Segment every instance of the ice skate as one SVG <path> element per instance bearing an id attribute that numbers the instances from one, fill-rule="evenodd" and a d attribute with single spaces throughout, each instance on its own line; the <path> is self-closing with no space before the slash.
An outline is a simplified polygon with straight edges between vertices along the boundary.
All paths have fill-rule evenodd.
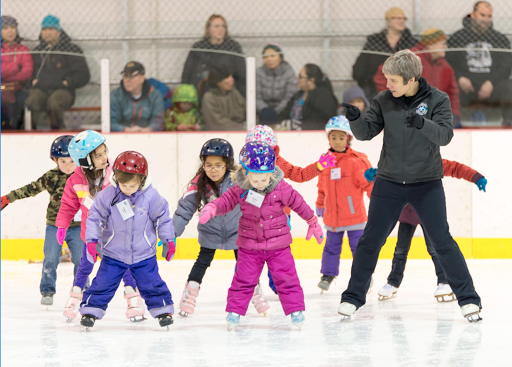
<path id="1" fill-rule="evenodd" d="M 456 298 L 449 284 L 443 283 L 439 283 L 437 288 L 434 294 L 438 302 L 451 302 L 456 300 Z"/>
<path id="2" fill-rule="evenodd" d="M 342 302 L 338 308 L 338 312 L 341 316 L 342 314 L 341 322 L 350 320 L 351 317 L 356 310 L 356 306 L 350 303 L 346 302 Z"/>
<path id="3" fill-rule="evenodd" d="M 48 309 L 48 305 L 49 306 L 53 305 L 53 294 L 43 294 L 41 300 L 41 305 L 46 306 L 46 309 Z"/>
<path id="4" fill-rule="evenodd" d="M 292 323 L 299 328 L 299 330 L 301 329 L 302 325 L 305 321 L 305 316 L 303 315 L 303 311 L 298 311 L 291 313 L 291 315 Z"/>
<path id="5" fill-rule="evenodd" d="M 226 318 L 228 331 L 231 331 L 235 326 L 239 325 L 240 319 L 240 315 L 236 313 L 233 312 L 229 312 Z"/>
<path id="6" fill-rule="evenodd" d="M 96 318 L 95 316 L 86 314 L 84 315 L 83 315 L 81 319 L 80 324 L 85 327 L 85 329 L 87 332 L 89 328 L 94 326 Z"/>
<path id="7" fill-rule="evenodd" d="M 328 291 L 329 288 L 332 282 L 336 277 L 334 276 L 322 275 L 321 280 L 318 284 L 318 287 L 321 289 L 323 294 L 323 291 Z"/>
<path id="8" fill-rule="evenodd" d="M 75 319 L 78 314 L 77 310 L 78 306 L 82 300 L 82 290 L 81 288 L 77 286 L 73 286 L 71 291 L 70 292 L 70 297 L 66 303 L 65 308 L 63 314 L 67 319 L 67 323 L 71 322 Z"/>
<path id="9" fill-rule="evenodd" d="M 395 297 L 398 290 L 399 289 L 395 287 L 387 283 L 387 284 L 382 287 L 379 291 L 378 293 L 379 297 L 377 300 L 382 301 L 393 298 Z"/>
<path id="10" fill-rule="evenodd" d="M 268 311 L 270 307 L 265 297 L 259 284 L 255 287 L 255 288 L 253 296 L 251 301 L 256 309 L 257 313 L 259 314 L 263 313 L 265 317 L 266 315 L 267 317 L 267 311 Z"/>
<path id="11" fill-rule="evenodd" d="M 461 307 L 461 312 L 463 316 L 467 318 L 467 319 L 470 323 L 474 323 L 482 320 L 482 319 L 479 314 L 481 310 L 480 307 L 474 304 L 466 304 Z"/>
<path id="12" fill-rule="evenodd" d="M 169 325 L 173 324 L 173 321 L 172 314 L 168 313 L 170 314 L 162 314 L 158 316 L 157 317 L 159 321 L 160 326 L 163 327 L 167 327 L 167 330 L 169 330 Z"/>
<path id="13" fill-rule="evenodd" d="M 179 310 L 180 308 L 179 314 L 184 317 L 189 317 L 187 316 L 193 314 L 195 309 L 196 301 L 200 287 L 199 283 L 195 281 L 189 281 L 186 285 L 181 298 L 179 305 Z"/>
<path id="14" fill-rule="evenodd" d="M 127 301 L 127 306 L 126 317 L 132 322 L 141 322 L 147 319 L 144 317 L 145 311 L 145 306 L 143 301 L 138 291 L 134 289 L 134 288 L 130 286 L 126 286 L 124 292 L 124 297 Z"/>

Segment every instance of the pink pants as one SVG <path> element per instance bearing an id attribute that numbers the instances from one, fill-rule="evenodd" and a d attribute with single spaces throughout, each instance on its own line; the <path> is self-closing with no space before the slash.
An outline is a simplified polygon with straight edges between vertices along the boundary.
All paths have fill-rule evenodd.
<path id="1" fill-rule="evenodd" d="M 274 250 L 251 250 L 240 248 L 238 252 L 237 268 L 230 288 L 228 294 L 226 311 L 236 313 L 245 316 L 247 309 L 252 297 L 265 263 L 266 261 L 275 285 L 286 316 L 297 311 L 305 311 L 304 296 L 298 277 L 290 247 L 287 247 Z"/>

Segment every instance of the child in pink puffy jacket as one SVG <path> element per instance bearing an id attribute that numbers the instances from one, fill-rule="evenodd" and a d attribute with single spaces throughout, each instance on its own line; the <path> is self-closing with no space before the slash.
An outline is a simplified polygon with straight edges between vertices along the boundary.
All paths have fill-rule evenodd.
<path id="1" fill-rule="evenodd" d="M 302 313 L 305 309 L 303 290 L 300 285 L 290 247 L 292 239 L 284 207 L 289 207 L 308 223 L 307 241 L 314 235 L 320 245 L 323 238 L 322 230 L 313 211 L 306 203 L 302 196 L 283 180 L 284 174 L 275 164 L 275 153 L 271 146 L 265 143 L 250 142 L 243 147 L 240 154 L 241 167 L 232 174 L 232 179 L 236 184 L 220 197 L 206 205 L 201 212 L 199 220 L 202 225 L 216 215 L 224 215 L 232 210 L 239 204 L 243 215 L 239 220 L 238 237 L 236 243 L 239 249 L 236 272 L 229 290 L 226 309 L 227 313 L 228 330 L 239 324 L 240 315 L 245 315 L 265 262 L 271 273 L 286 316 L 291 314 L 293 324 L 300 328 L 306 318 Z"/>

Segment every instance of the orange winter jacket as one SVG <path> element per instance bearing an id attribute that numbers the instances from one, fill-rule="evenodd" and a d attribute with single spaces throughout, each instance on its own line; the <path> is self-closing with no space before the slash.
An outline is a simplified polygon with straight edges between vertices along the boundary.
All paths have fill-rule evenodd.
<path id="1" fill-rule="evenodd" d="M 335 154 L 337 161 L 336 167 L 323 170 L 319 177 L 318 186 L 318 197 L 316 203 L 317 208 L 325 208 L 323 219 L 324 224 L 333 228 L 349 226 L 358 224 L 367 221 L 367 216 L 364 204 L 364 192 L 366 192 L 369 198 L 374 184 L 368 182 L 364 176 L 365 171 L 372 167 L 367 157 L 364 153 L 357 152 L 350 148 L 346 148 L 346 152 L 342 153 L 332 152 Z M 339 167 L 341 178 L 336 180 L 331 180 L 331 171 Z"/>

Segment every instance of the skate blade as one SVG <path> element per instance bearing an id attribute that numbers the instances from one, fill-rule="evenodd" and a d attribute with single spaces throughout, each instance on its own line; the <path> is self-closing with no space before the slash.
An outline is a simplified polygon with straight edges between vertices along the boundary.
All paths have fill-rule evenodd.
<path id="1" fill-rule="evenodd" d="M 343 315 L 341 315 L 340 323 L 341 322 L 347 322 L 351 320 L 351 316 Z"/>
<path id="2" fill-rule="evenodd" d="M 66 323 L 72 323 L 74 319 L 72 318 L 67 318 L 66 321 Z"/>
<path id="3" fill-rule="evenodd" d="M 304 323 L 304 321 L 300 321 L 302 322 L 293 323 L 294 327 L 295 325 L 300 331 L 301 329 L 301 328 Z"/>
<path id="4" fill-rule="evenodd" d="M 437 302 L 444 303 L 456 301 L 456 297 L 455 297 L 454 293 L 451 293 L 451 294 L 439 296 L 435 296 L 437 300 Z M 443 297 L 451 297 L 451 299 L 446 299 Z"/>
<path id="5" fill-rule="evenodd" d="M 265 318 L 268 314 L 268 313 L 266 310 L 264 313 L 263 311 L 263 315 Z"/>
<path id="6" fill-rule="evenodd" d="M 228 331 L 232 331 L 238 324 L 234 323 L 228 321 L 227 324 L 227 329 Z"/>
<path id="7" fill-rule="evenodd" d="M 465 316 L 467 320 L 471 323 L 476 323 L 483 320 L 480 316 L 479 312 L 475 312 L 477 313 L 470 314 Z"/>
<path id="8" fill-rule="evenodd" d="M 180 309 L 179 314 L 180 316 L 184 317 L 188 317 L 190 314 L 184 311 L 181 311 Z"/>
<path id="9" fill-rule="evenodd" d="M 318 287 L 323 291 L 321 292 L 326 291 L 330 290 L 329 289 L 329 286 L 321 286 L 319 283 Z"/>
<path id="10" fill-rule="evenodd" d="M 137 323 L 142 322 L 146 320 L 148 320 L 143 316 L 135 316 L 128 319 L 133 323 Z"/>
<path id="11" fill-rule="evenodd" d="M 383 296 L 379 294 L 378 302 L 379 301 L 383 301 L 391 299 L 396 298 L 396 292 L 394 293 L 390 296 Z"/>

